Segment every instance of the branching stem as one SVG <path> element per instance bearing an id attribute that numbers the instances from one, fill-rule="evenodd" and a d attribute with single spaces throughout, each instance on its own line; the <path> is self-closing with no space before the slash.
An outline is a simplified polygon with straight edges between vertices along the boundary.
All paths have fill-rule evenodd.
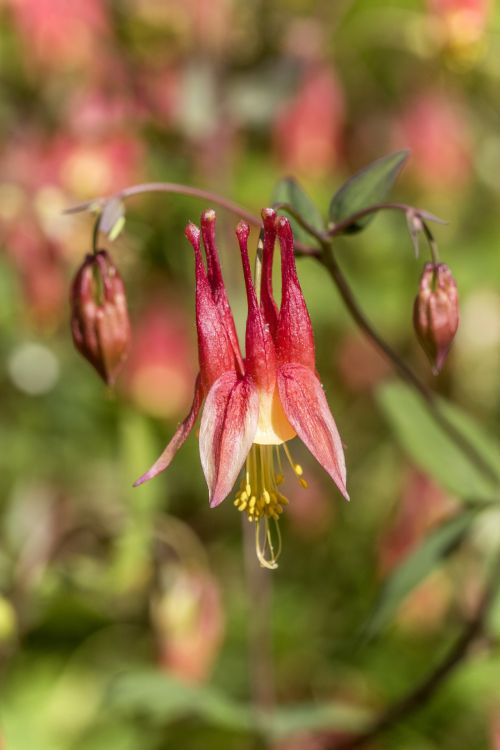
<path id="1" fill-rule="evenodd" d="M 386 210 L 392 210 L 400 212 L 406 215 L 411 214 L 424 220 L 431 221 L 442 224 L 446 224 L 447 222 L 427 211 L 402 203 L 387 202 L 383 203 L 374 204 L 354 213 L 345 219 L 331 226 L 326 234 L 329 239 L 344 233 L 358 221 L 370 215 Z"/>
<path id="2" fill-rule="evenodd" d="M 472 645 L 478 641 L 484 634 L 484 625 L 492 603 L 498 591 L 500 584 L 500 556 L 495 562 L 488 582 L 473 615 L 466 624 L 461 634 L 455 643 L 444 657 L 424 679 L 414 687 L 402 698 L 397 700 L 376 719 L 370 727 L 360 734 L 329 746 L 331 750 L 354 750 L 361 748 L 408 716 L 423 707 L 428 703 L 454 671 L 466 658 Z"/>
<path id="3" fill-rule="evenodd" d="M 329 273 L 337 288 L 349 312 L 359 327 L 372 343 L 393 366 L 400 377 L 416 390 L 422 398 L 432 416 L 455 444 L 481 472 L 489 480 L 497 484 L 498 480 L 497 474 L 476 448 L 461 431 L 456 428 L 444 414 L 440 408 L 436 395 L 416 374 L 387 342 L 380 335 L 375 329 L 359 305 L 329 245 L 326 242 L 320 260 Z"/>

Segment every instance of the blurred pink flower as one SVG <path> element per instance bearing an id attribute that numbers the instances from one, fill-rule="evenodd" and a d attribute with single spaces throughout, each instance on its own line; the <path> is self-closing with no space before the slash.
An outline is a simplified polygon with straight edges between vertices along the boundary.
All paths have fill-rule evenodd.
<path id="1" fill-rule="evenodd" d="M 61 310 L 67 305 L 67 287 L 65 271 L 60 261 L 60 257 L 57 245 L 43 237 L 39 228 L 32 220 L 21 221 L 8 229 L 4 236 L 6 251 L 13 261 L 19 275 L 20 280 L 28 315 L 33 321 L 42 326 L 52 325 L 59 321 Z"/>
<path id="2" fill-rule="evenodd" d="M 445 42 L 450 49 L 458 52 L 461 48 L 468 47 L 480 41 L 485 32 L 491 12 L 492 5 L 491 0 L 428 0 L 429 11 L 441 22 Z"/>
<path id="3" fill-rule="evenodd" d="M 193 36 L 197 46 L 209 52 L 220 53 L 226 48 L 231 37 L 229 32 L 232 28 L 233 20 L 233 10 L 234 0 L 184 0 L 181 4 L 185 7 L 189 17 Z"/>
<path id="4" fill-rule="evenodd" d="M 132 134 L 122 131 L 97 139 L 76 139 L 62 136 L 57 144 L 58 158 L 58 177 L 61 185 L 70 195 L 80 198 L 92 198 L 97 196 L 116 192 L 131 183 L 141 180 L 144 151 L 141 141 Z"/>
<path id="5" fill-rule="evenodd" d="M 63 287 L 66 261 L 72 256 L 78 246 L 78 229 L 71 229 L 71 219 L 62 216 L 62 210 L 78 198 L 89 198 L 113 192 L 141 177 L 143 158 L 143 148 L 139 140 L 123 131 L 115 132 L 103 138 L 80 138 L 60 133 L 48 138 L 33 130 L 27 128 L 19 133 L 0 154 L 0 169 L 2 177 L 0 184 L 0 234 L 7 253 L 13 261 L 19 273 L 29 309 L 43 323 L 56 318 L 66 301 L 67 293 Z"/>
<path id="6" fill-rule="evenodd" d="M 453 187 L 455 190 L 466 183 L 471 174 L 472 146 L 468 114 L 462 105 L 442 92 L 427 90 L 408 100 L 395 122 L 393 129 L 393 141 L 396 148 L 407 147 L 412 150 L 412 170 L 422 185 L 428 188 L 445 189 Z"/>
<path id="7" fill-rule="evenodd" d="M 407 556 L 432 526 L 440 522 L 454 510 L 455 505 L 451 498 L 426 475 L 415 469 L 410 469 L 406 477 L 401 500 L 395 516 L 383 534 L 379 544 L 380 564 L 384 572 L 392 569 Z"/>
<path id="8" fill-rule="evenodd" d="M 311 473 L 307 482 L 307 488 L 305 492 L 300 484 L 291 485 L 287 493 L 289 504 L 287 508 L 287 513 L 290 523 L 294 529 L 296 534 L 303 538 L 310 539 L 324 534 L 331 524 L 334 517 L 335 509 L 328 492 L 321 482 Z"/>
<path id="9" fill-rule="evenodd" d="M 43 137 L 35 131 L 26 130 L 10 142 L 0 157 L 2 180 L 22 187 L 29 193 L 32 201 L 36 190 L 47 186 L 58 187 L 67 194 L 68 199 L 93 197 L 114 192 L 141 178 L 144 158 L 144 148 L 139 138 L 125 129 L 108 129 L 104 136 L 88 131 L 77 136 L 61 131 L 49 138 Z M 97 116 L 101 123 L 110 115 L 110 109 L 104 108 Z"/>
<path id="10" fill-rule="evenodd" d="M 346 738 L 345 734 L 337 734 L 332 738 L 329 734 L 327 737 L 325 732 L 312 732 L 302 731 L 291 735 L 287 735 L 285 739 L 274 742 L 271 746 L 271 750 L 325 750 L 329 747 L 334 748 L 336 744 L 332 744 L 332 740 L 335 741 Z"/>
<path id="11" fill-rule="evenodd" d="M 216 579 L 206 570 L 191 570 L 171 563 L 166 571 L 166 580 L 163 591 L 156 595 L 152 604 L 152 617 L 159 653 L 159 664 L 161 668 L 189 682 L 202 682 L 208 679 L 219 650 L 224 630 L 224 613 L 221 602 L 219 589 Z"/>
<path id="12" fill-rule="evenodd" d="M 124 374 L 123 383 L 127 392 L 141 410 L 156 417 L 171 418 L 188 405 L 192 394 L 191 384 L 195 375 L 193 364 L 194 360 L 194 353 L 189 343 L 189 333 L 190 327 L 182 306 L 173 302 L 166 303 L 154 298 L 140 316 L 134 327 L 131 350 Z M 170 299 L 173 295 L 168 291 L 166 297 Z"/>
<path id="13" fill-rule="evenodd" d="M 0 164 L 3 183 L 9 183 L 17 185 L 30 192 L 45 185 L 57 185 L 58 178 L 57 140 L 53 138 L 46 138 L 37 131 L 28 127 L 24 128 L 20 127 L 13 138 L 9 140 L 8 147 L 5 147 L 0 156 Z"/>
<path id="14" fill-rule="evenodd" d="M 492 713 L 489 725 L 490 731 L 490 750 L 500 750 L 500 711 L 498 709 Z"/>
<path id="15" fill-rule="evenodd" d="M 319 177 L 328 174 L 339 161 L 342 145 L 342 134 L 344 123 L 344 98 L 340 82 L 329 64 L 313 64 L 307 70 L 294 97 L 280 112 L 274 124 L 273 138 L 275 151 L 283 168 L 288 171 Z"/>
<path id="16" fill-rule="evenodd" d="M 179 110 L 182 92 L 182 79 L 180 69 L 174 65 L 170 67 L 165 67 L 160 69 L 148 68 L 138 72 L 137 80 L 141 90 L 143 107 L 142 114 L 152 115 L 160 121 L 163 128 L 175 122 Z"/>
<path id="17" fill-rule="evenodd" d="M 370 391 L 391 372 L 391 367 L 378 351 L 359 333 L 355 332 L 346 334 L 340 343 L 338 350 L 335 354 L 334 371 L 338 373 L 347 387 L 354 392 Z"/>
<path id="18" fill-rule="evenodd" d="M 93 139 L 101 137 L 111 132 L 115 132 L 125 127 L 133 119 L 136 114 L 132 103 L 124 91 L 107 91 L 102 88 L 90 87 L 86 89 L 79 88 L 67 101 L 65 107 L 65 125 L 74 135 L 82 139 Z"/>
<path id="19" fill-rule="evenodd" d="M 408 631 L 421 633 L 433 631 L 441 625 L 450 605 L 453 595 L 453 585 L 443 570 L 435 570 L 415 588 L 402 603 L 397 614 L 397 621 L 399 626 Z"/>
<path id="20" fill-rule="evenodd" d="M 455 509 L 455 503 L 426 475 L 411 467 L 407 474 L 400 504 L 392 521 L 383 534 L 379 542 L 379 564 L 384 574 L 397 567 L 418 545 L 431 528 L 450 516 Z M 422 631 L 434 629 L 441 621 L 446 612 L 451 599 L 452 587 L 446 575 L 438 570 L 419 584 L 403 602 L 398 613 L 398 623 L 406 629 Z"/>
<path id="21" fill-rule="evenodd" d="M 96 51 L 98 39 L 108 32 L 108 22 L 105 4 L 100 0 L 7 0 L 12 10 L 14 21 L 22 38 L 28 63 L 39 64 L 59 71 L 61 67 L 77 67 L 91 61 Z"/>

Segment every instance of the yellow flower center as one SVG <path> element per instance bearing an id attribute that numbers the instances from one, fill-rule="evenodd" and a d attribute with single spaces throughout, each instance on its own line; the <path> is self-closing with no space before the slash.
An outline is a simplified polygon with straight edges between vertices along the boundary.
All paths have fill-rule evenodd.
<path id="1" fill-rule="evenodd" d="M 257 430 L 253 443 L 264 445 L 279 445 L 296 436 L 296 432 L 290 424 L 283 409 L 276 386 L 273 391 L 269 392 L 263 390 L 259 392 L 259 412 Z"/>
<path id="2" fill-rule="evenodd" d="M 280 450 L 284 451 L 285 456 L 303 488 L 307 488 L 307 482 L 302 476 L 303 472 L 302 467 L 293 461 L 286 442 L 279 446 L 273 445 L 263 445 L 254 443 L 247 456 L 245 472 L 235 499 L 234 504 L 240 512 L 246 512 L 249 522 L 255 522 L 256 546 L 256 554 L 261 566 L 271 569 L 277 568 L 277 561 L 281 552 L 281 537 L 278 524 L 279 518 L 289 501 L 278 489 L 284 480 Z"/>

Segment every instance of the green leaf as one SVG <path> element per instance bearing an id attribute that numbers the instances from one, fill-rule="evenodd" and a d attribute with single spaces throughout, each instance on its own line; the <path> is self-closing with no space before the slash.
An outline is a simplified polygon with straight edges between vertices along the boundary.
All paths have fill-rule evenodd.
<path id="1" fill-rule="evenodd" d="M 249 731 L 251 727 L 249 712 L 212 687 L 184 683 L 174 677 L 150 670 L 122 675 L 116 680 L 109 695 L 109 708 L 129 713 L 141 713 L 153 721 L 170 722 L 194 715 L 218 726 L 234 729 Z"/>
<path id="2" fill-rule="evenodd" d="M 305 730 L 334 730 L 354 731 L 362 729 L 372 717 L 367 710 L 344 703 L 330 702 L 323 704 L 302 704 L 280 708 L 272 712 L 260 711 L 249 705 L 236 702 L 211 686 L 187 684 L 171 676 L 151 671 L 142 671 L 119 676 L 115 682 L 108 697 L 109 709 L 123 713 L 139 713 L 153 721 L 165 723 L 192 716 L 222 728 L 260 734 L 273 739 Z"/>
<path id="3" fill-rule="evenodd" d="M 345 220 L 350 216 L 374 204 L 384 201 L 409 155 L 408 149 L 390 154 L 375 161 L 354 175 L 336 192 L 331 201 L 329 211 L 329 219 L 334 225 Z M 355 221 L 346 228 L 345 233 L 354 233 L 363 229 L 377 215 L 373 213 Z"/>
<path id="4" fill-rule="evenodd" d="M 402 446 L 416 465 L 430 475 L 443 487 L 464 500 L 485 501 L 499 500 L 500 486 L 500 447 L 497 442 L 457 406 L 449 404 L 443 399 L 438 399 L 438 406 L 451 423 L 460 431 L 481 455 L 499 479 L 488 478 L 480 468 L 462 451 L 448 434 L 436 422 L 420 397 L 414 391 L 404 384 L 394 382 L 382 385 L 378 390 L 376 396 L 377 403 Z"/>
<path id="5" fill-rule="evenodd" d="M 327 731 L 358 732 L 363 730 L 373 718 L 370 712 L 365 708 L 336 701 L 327 703 L 313 704 L 301 704 L 282 707 L 275 710 L 270 714 L 262 714 L 260 722 L 265 734 L 272 740 L 278 740 L 284 737 L 306 731 Z"/>
<path id="6" fill-rule="evenodd" d="M 444 522 L 427 536 L 420 547 L 410 554 L 389 577 L 384 584 L 370 621 L 365 632 L 366 637 L 373 637 L 387 624 L 409 593 L 449 556 L 466 535 L 478 511 L 477 509 L 469 508 L 463 512 Z"/>
<path id="7" fill-rule="evenodd" d="M 296 180 L 290 176 L 279 181 L 275 188 L 272 198 L 273 204 L 280 203 L 286 203 L 293 207 L 309 224 L 320 232 L 324 231 L 325 227 L 321 214 L 318 209 Z M 311 241 L 311 235 L 305 230 L 291 217 L 290 222 L 296 239 L 306 243 Z"/>

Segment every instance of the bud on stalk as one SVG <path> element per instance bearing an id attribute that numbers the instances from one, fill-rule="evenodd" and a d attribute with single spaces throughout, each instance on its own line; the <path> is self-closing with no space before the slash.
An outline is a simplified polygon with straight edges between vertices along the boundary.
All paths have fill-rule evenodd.
<path id="1" fill-rule="evenodd" d="M 424 267 L 420 282 L 419 290 L 414 305 L 414 326 L 419 342 L 426 353 L 432 365 L 434 374 L 438 374 L 442 368 L 457 330 L 459 322 L 459 316 L 458 295 L 456 283 L 447 265 L 443 263 L 432 263 L 428 262 Z"/>
<path id="2" fill-rule="evenodd" d="M 108 385 L 113 385 L 126 357 L 130 341 L 130 328 L 124 284 L 116 267 L 106 251 L 101 250 L 93 255 L 87 255 L 74 279 L 71 292 L 71 327 L 74 344 L 81 353 L 93 366 Z"/>

